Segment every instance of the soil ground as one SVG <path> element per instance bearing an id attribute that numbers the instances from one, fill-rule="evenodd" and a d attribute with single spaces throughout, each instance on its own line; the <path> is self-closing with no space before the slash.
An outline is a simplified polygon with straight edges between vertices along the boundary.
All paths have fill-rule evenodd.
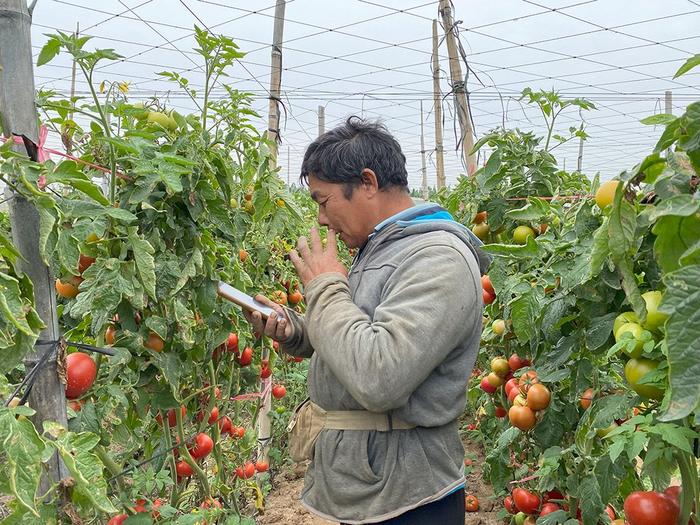
<path id="1" fill-rule="evenodd" d="M 322 519 L 306 510 L 300 503 L 299 498 L 303 485 L 305 466 L 298 465 L 294 468 L 280 473 L 273 480 L 273 488 L 266 501 L 266 513 L 258 518 L 257 522 L 261 525 L 336 525 L 335 523 Z M 497 519 L 500 511 L 500 503 L 493 500 L 493 493 L 490 486 L 482 479 L 480 467 L 483 463 L 483 453 L 479 445 L 464 441 L 466 457 L 472 460 L 472 466 L 467 468 L 467 477 L 466 492 L 477 496 L 481 507 L 478 512 L 466 513 L 465 525 L 499 525 L 503 523 Z"/>

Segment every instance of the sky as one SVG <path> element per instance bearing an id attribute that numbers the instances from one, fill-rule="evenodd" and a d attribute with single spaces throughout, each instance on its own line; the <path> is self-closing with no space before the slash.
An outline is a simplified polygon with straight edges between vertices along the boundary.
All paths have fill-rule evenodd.
<path id="1" fill-rule="evenodd" d="M 639 123 L 642 118 L 665 111 L 665 93 L 670 90 L 672 112 L 679 115 L 689 103 L 700 99 L 700 68 L 673 81 L 674 72 L 690 57 L 700 51 L 700 0 L 499 0 L 495 1 L 453 0 L 454 16 L 470 71 L 467 80 L 476 139 L 499 126 L 544 133 L 542 116 L 517 100 L 523 88 L 556 90 L 565 98 L 584 97 L 596 104 L 597 110 L 580 114 L 574 109 L 561 113 L 556 130 L 563 134 L 584 120 L 589 139 L 583 145 L 582 172 L 591 178 L 598 172 L 604 181 L 639 163 L 653 148 L 663 129 Z M 433 19 L 439 18 L 437 1 L 399 0 L 287 0 L 284 16 L 282 94 L 287 113 L 282 122 L 279 162 L 281 176 L 295 182 L 306 146 L 318 136 L 318 106 L 325 107 L 325 130 L 332 128 L 353 114 L 383 121 L 398 140 L 406 156 L 410 187 L 419 188 L 421 183 L 421 103 L 428 184 L 435 185 L 435 124 L 431 60 Z M 156 96 L 181 113 L 195 112 L 195 105 L 173 84 L 156 75 L 162 70 L 177 71 L 189 77 L 191 85 L 201 85 L 203 77 L 193 38 L 194 24 L 233 38 L 247 55 L 232 67 L 224 82 L 254 95 L 254 107 L 262 117 L 254 122 L 260 131 L 266 129 L 270 80 L 270 56 L 275 7 L 275 0 L 38 0 L 33 17 L 32 42 L 35 61 L 48 35 L 59 30 L 93 36 L 86 48 L 112 48 L 126 58 L 98 66 L 94 81 L 130 81 L 129 99 L 136 101 Z M 458 129 L 450 88 L 448 59 L 443 28 L 438 24 L 441 97 L 443 107 L 445 171 L 448 184 L 453 184 L 466 169 L 455 146 Z M 36 87 L 70 93 L 71 60 L 63 54 L 49 64 L 34 69 Z M 576 139 L 552 150 L 562 168 L 575 170 L 580 146 Z M 87 83 L 78 75 L 76 94 L 87 95 Z M 223 96 L 223 88 L 216 88 L 216 96 Z"/>

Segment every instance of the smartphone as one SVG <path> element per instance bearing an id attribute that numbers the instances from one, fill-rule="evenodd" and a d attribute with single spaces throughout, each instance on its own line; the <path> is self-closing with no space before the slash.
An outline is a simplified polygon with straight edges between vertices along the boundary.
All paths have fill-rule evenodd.
<path id="1" fill-rule="evenodd" d="M 269 317 L 274 311 L 273 309 L 256 300 L 252 297 L 241 290 L 237 289 L 226 283 L 220 281 L 218 285 L 218 295 L 240 306 L 244 309 L 250 311 L 255 311 L 260 312 L 263 318 Z"/>

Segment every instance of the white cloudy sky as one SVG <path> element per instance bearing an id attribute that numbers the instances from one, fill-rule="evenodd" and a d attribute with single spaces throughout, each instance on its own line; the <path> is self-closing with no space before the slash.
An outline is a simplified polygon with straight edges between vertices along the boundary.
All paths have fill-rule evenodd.
<path id="1" fill-rule="evenodd" d="M 609 178 L 640 161 L 651 149 L 662 130 L 640 124 L 639 119 L 664 110 L 664 91 L 672 91 L 674 113 L 682 112 L 687 104 L 700 98 L 700 70 L 672 81 L 673 74 L 687 58 L 700 51 L 700 0 L 498 0 L 492 1 L 454 0 L 455 18 L 460 21 L 461 40 L 474 73 L 468 80 L 477 137 L 505 122 L 506 126 L 541 131 L 541 117 L 516 101 L 524 87 L 558 89 L 564 97 L 589 97 L 600 109 L 584 115 L 591 138 L 584 147 L 583 172 Z M 288 114 L 282 131 L 281 174 L 296 178 L 305 146 L 317 135 L 317 106 L 326 106 L 326 130 L 354 113 L 383 120 L 401 143 L 408 160 L 409 181 L 414 188 L 420 184 L 420 104 L 423 100 L 429 182 L 434 183 L 434 123 L 432 94 L 431 43 L 432 19 L 438 16 L 438 1 L 412 0 L 288 0 L 284 28 L 282 91 Z M 39 0 L 34 14 L 32 35 L 35 59 L 48 34 L 58 29 L 70 33 L 79 22 L 81 33 L 94 37 L 88 46 L 113 48 L 127 59 L 101 66 L 94 80 L 130 80 L 134 100 L 157 94 L 180 112 L 193 111 L 193 106 L 175 86 L 155 75 L 162 70 L 186 71 L 193 84 L 201 84 L 202 75 L 194 52 L 193 26 L 197 24 L 234 38 L 248 55 L 231 69 L 227 83 L 256 94 L 255 106 L 263 118 L 255 124 L 265 130 L 275 0 Z M 71 63 L 65 55 L 35 70 L 36 86 L 69 92 Z M 452 97 L 445 98 L 445 161 L 448 184 L 464 171 L 455 144 Z M 578 142 L 554 150 L 561 164 L 571 171 L 576 165 Z M 448 93 L 446 46 L 440 48 L 443 93 Z M 574 110 L 561 116 L 561 130 L 577 124 L 581 117 Z M 87 85 L 79 78 L 76 92 L 84 94 Z"/>

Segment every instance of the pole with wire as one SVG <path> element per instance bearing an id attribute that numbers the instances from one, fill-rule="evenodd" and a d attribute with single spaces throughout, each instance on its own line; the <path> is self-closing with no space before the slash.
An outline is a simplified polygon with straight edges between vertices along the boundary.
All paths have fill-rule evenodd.
<path id="1" fill-rule="evenodd" d="M 466 85 L 463 77 L 455 40 L 455 27 L 452 15 L 451 0 L 440 0 L 440 12 L 442 16 L 449 59 L 450 73 L 457 114 L 461 132 L 460 142 L 462 149 L 463 158 L 466 163 L 468 175 L 473 175 L 477 169 L 475 156 L 472 152 L 474 144 L 471 117 L 466 94 Z"/>
<path id="2" fill-rule="evenodd" d="M 277 0 L 275 10 L 271 64 L 272 70 L 270 90 L 268 137 L 271 143 L 270 149 L 271 167 L 273 170 L 277 165 L 280 117 L 280 102 L 283 34 L 285 7 L 285 0 Z M 269 414 L 271 410 L 271 397 L 269 388 L 265 388 L 263 397 L 261 401 L 260 415 L 258 419 L 258 439 L 260 447 L 259 455 L 263 461 L 268 461 L 269 444 L 271 437 L 271 420 Z M 263 345 L 262 356 L 263 361 L 269 359 L 270 350 L 268 345 Z"/>
<path id="3" fill-rule="evenodd" d="M 323 105 L 319 105 L 318 108 L 318 135 L 321 136 L 325 131 L 325 108 Z"/>
<path id="4" fill-rule="evenodd" d="M 273 39 L 271 55 L 271 75 L 269 99 L 268 128 L 267 136 L 271 143 L 270 147 L 271 167 L 275 168 L 277 164 L 280 118 L 280 101 L 281 83 L 283 34 L 285 7 L 286 3 L 285 0 L 277 0 L 275 10 L 273 33 Z"/>
<path id="5" fill-rule="evenodd" d="M 426 158 L 425 154 L 424 133 L 424 125 L 423 106 L 423 102 L 421 99 L 420 104 L 420 138 L 421 154 L 422 170 L 421 168 L 422 176 L 422 198 L 426 201 L 428 198 L 428 188 L 427 179 Z"/>
<path id="6" fill-rule="evenodd" d="M 27 7 L 25 0 L 0 0 L 0 66 L 5 72 L 0 83 L 0 113 L 4 132 L 8 137 L 12 133 L 25 135 L 36 142 L 38 138 L 37 112 L 34 103 L 35 94 L 32 59 L 31 32 L 31 8 Z M 59 331 L 54 288 L 54 278 L 50 269 L 43 261 L 39 252 L 40 224 L 39 213 L 31 202 L 7 186 L 10 219 L 13 243 L 22 255 L 18 260 L 18 268 L 29 277 L 34 287 L 35 308 L 46 327 L 39 336 L 44 340 L 59 341 Z M 26 370 L 35 370 L 27 402 L 37 412 L 31 419 L 37 429 L 42 429 L 44 421 L 55 421 L 67 428 L 65 388 L 58 376 L 57 368 L 58 345 L 51 345 L 49 350 L 37 348 L 26 356 L 24 362 Z M 45 474 L 40 483 L 40 493 L 46 493 L 53 484 L 68 476 L 68 470 L 55 452 L 50 460 L 45 463 Z M 18 146 L 16 151 L 24 153 L 24 146 Z M 43 366 L 36 366 L 43 361 Z"/>
<path id="7" fill-rule="evenodd" d="M 444 161 L 443 152 L 443 129 L 442 100 L 440 92 L 440 70 L 438 54 L 439 45 L 438 38 L 437 20 L 433 18 L 432 29 L 432 57 L 433 91 L 435 126 L 435 143 L 436 165 L 436 186 L 438 190 L 445 187 Z"/>

